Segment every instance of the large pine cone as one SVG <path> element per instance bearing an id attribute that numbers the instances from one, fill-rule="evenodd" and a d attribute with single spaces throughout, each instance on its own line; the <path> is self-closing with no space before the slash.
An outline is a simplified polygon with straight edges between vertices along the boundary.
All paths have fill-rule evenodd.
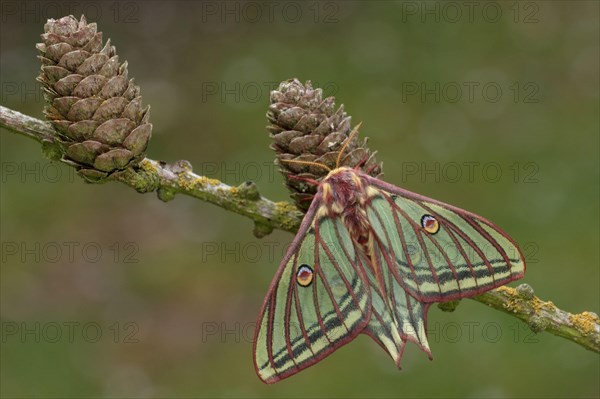
<path id="1" fill-rule="evenodd" d="M 136 164 L 144 157 L 144 153 L 151 136 L 152 126 L 149 122 L 149 106 L 143 109 L 139 87 L 128 79 L 127 62 L 120 63 L 115 48 L 109 40 L 102 46 L 102 33 L 98 31 L 95 23 L 88 24 L 84 16 L 79 21 L 71 15 L 57 20 L 49 19 L 44 27 L 45 33 L 41 35 L 43 42 L 37 44 L 42 65 L 38 80 L 43 84 L 44 94 L 48 105 L 43 112 L 56 130 L 64 153 L 64 158 L 78 168 L 80 174 L 90 181 L 99 181 L 111 173 Z"/>
<path id="2" fill-rule="evenodd" d="M 267 128 L 274 142 L 270 147 L 276 151 L 276 162 L 284 176 L 292 197 L 299 208 L 306 211 L 318 187 L 305 180 L 310 179 L 318 181 L 327 175 L 328 171 L 321 167 L 284 162 L 283 160 L 292 160 L 309 161 L 324 164 L 332 169 L 338 166 L 354 167 L 358 165 L 362 171 L 376 177 L 381 174 L 381 164 L 376 163 L 375 154 L 366 147 L 367 139 L 360 141 L 356 137 L 346 146 L 339 165 L 335 165 L 340 149 L 351 132 L 351 117 L 346 115 L 342 104 L 336 111 L 334 97 L 323 98 L 322 88 L 313 89 L 310 80 L 304 85 L 295 78 L 281 83 L 277 90 L 271 91 L 271 103 L 267 116 L 270 124 Z"/>

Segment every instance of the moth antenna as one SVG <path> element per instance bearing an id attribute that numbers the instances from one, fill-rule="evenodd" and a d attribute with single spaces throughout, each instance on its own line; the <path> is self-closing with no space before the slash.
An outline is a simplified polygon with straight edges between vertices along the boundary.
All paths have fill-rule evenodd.
<path id="1" fill-rule="evenodd" d="M 330 173 L 332 169 L 327 166 L 327 165 L 315 162 L 307 161 L 296 160 L 292 160 L 280 159 L 279 161 L 285 162 L 288 163 L 294 163 L 304 165 L 313 166 L 317 166 L 326 169 Z"/>
<path id="2" fill-rule="evenodd" d="M 336 168 L 338 168 L 343 154 L 346 148 L 351 141 L 357 134 L 359 129 L 363 122 L 359 122 L 355 127 L 350 134 L 340 150 L 336 161 Z"/>

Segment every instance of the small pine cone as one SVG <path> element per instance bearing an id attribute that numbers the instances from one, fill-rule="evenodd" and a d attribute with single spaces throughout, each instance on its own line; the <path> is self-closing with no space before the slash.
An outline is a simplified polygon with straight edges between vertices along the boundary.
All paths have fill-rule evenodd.
<path id="1" fill-rule="evenodd" d="M 152 126 L 149 122 L 149 106 L 143 109 L 139 88 L 132 79 L 128 80 L 127 62 L 120 63 L 109 38 L 103 47 L 102 33 L 97 31 L 96 23 L 87 23 L 83 15 L 79 21 L 71 15 L 57 20 L 49 19 L 44 27 L 45 33 L 41 35 L 43 42 L 36 45 L 42 65 L 38 81 L 42 83 L 47 106 L 44 111 L 46 117 L 57 131 L 57 138 L 64 152 L 63 158 L 75 166 L 81 175 L 89 181 L 100 181 L 111 173 L 135 165 L 142 159 L 151 136 Z"/>
<path id="2" fill-rule="evenodd" d="M 271 92 L 271 103 L 267 116 L 270 124 L 267 128 L 274 142 L 271 147 L 276 153 L 276 162 L 284 176 L 292 197 L 299 208 L 305 212 L 308 208 L 317 188 L 306 179 L 320 181 L 328 174 L 327 170 L 321 167 L 284 162 L 283 160 L 309 161 L 323 164 L 332 169 L 338 166 L 358 167 L 364 172 L 374 177 L 381 175 L 381 165 L 375 160 L 375 152 L 371 152 L 366 146 L 367 140 L 359 141 L 357 136 L 346 146 L 339 165 L 335 165 L 339 151 L 352 130 L 351 125 L 351 117 L 346 115 L 343 105 L 335 109 L 335 97 L 323 98 L 322 88 L 313 89 L 310 80 L 304 85 L 295 78 L 281 83 L 278 89 Z"/>

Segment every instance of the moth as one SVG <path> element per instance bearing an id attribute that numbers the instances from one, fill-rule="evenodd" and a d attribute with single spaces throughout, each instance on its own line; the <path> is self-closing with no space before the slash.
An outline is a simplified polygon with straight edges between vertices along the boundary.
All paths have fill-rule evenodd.
<path id="1" fill-rule="evenodd" d="M 273 383 L 290 376 L 318 362 L 362 333 L 368 335 L 388 353 L 399 368 L 406 341 L 414 342 L 432 359 L 426 335 L 427 310 L 432 303 L 449 301 L 474 296 L 524 276 L 526 262 L 515 241 L 493 223 L 473 213 L 403 189 L 366 174 L 357 168 L 339 167 L 341 157 L 346 146 L 358 131 L 356 127 L 338 154 L 335 170 L 317 163 L 330 172 L 318 184 L 318 189 L 295 237 L 273 279 L 260 311 L 255 331 L 253 347 L 255 370 L 264 383 Z"/>

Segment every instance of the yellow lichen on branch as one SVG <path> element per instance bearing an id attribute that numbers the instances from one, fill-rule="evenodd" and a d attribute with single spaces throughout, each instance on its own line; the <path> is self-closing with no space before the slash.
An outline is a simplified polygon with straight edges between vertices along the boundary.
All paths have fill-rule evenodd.
<path id="1" fill-rule="evenodd" d="M 544 301 L 534 295 L 533 290 L 528 284 L 522 284 L 515 288 L 503 286 L 475 297 L 475 300 L 504 311 L 524 321 L 535 332 L 546 331 L 573 341 L 592 351 L 600 352 L 600 321 L 597 315 L 588 311 L 577 314 L 571 314 L 560 309 L 551 301 Z"/>
<path id="2" fill-rule="evenodd" d="M 573 325 L 583 332 L 587 335 L 593 335 L 596 331 L 598 324 L 600 324 L 600 318 L 594 313 L 587 311 L 577 314 L 570 314 L 569 319 Z"/>

